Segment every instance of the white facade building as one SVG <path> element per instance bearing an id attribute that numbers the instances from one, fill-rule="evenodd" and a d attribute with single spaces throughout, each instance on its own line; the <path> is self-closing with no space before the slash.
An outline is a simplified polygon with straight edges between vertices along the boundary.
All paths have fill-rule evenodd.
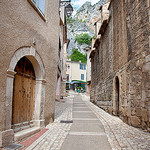
<path id="1" fill-rule="evenodd" d="M 70 89 L 70 85 L 75 84 L 73 83 L 78 83 L 78 84 L 80 83 L 85 85 L 87 80 L 87 73 L 86 75 L 87 68 L 87 64 L 85 63 L 81 63 L 80 61 L 78 62 L 71 61 L 71 59 L 68 59 L 66 63 L 66 69 L 67 81 L 69 85 L 69 89 Z"/>

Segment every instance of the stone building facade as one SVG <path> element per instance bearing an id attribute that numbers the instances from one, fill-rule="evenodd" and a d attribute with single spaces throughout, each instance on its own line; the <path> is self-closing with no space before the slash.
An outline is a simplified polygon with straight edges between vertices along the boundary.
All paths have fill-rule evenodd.
<path id="1" fill-rule="evenodd" d="M 1 80 L 0 89 L 0 97 L 1 95 L 0 104 L 0 147 L 11 144 L 15 140 L 20 140 L 26 136 L 21 131 L 26 129 L 31 129 L 32 133 L 38 130 L 53 121 L 54 115 L 54 108 L 56 92 L 57 70 L 57 60 L 59 40 L 59 1 L 47 0 L 38 1 L 28 0 L 20 0 L 16 1 L 2 0 L 0 3 L 1 6 L 0 9 L 1 26 L 0 31 L 1 35 L 0 48 L 0 76 Z M 28 130 L 28 133 L 26 132 L 29 136 L 30 131 Z M 20 132 L 21 138 L 18 133 L 18 132 Z"/>
<path id="2" fill-rule="evenodd" d="M 130 125 L 144 129 L 150 131 L 150 65 L 150 28 L 149 24 L 150 22 L 150 18 L 149 14 L 150 4 L 149 0 L 140 1 L 132 0 L 121 0 L 119 3 L 117 0 L 113 0 L 109 3 L 111 4 L 107 3 L 100 8 L 101 14 L 99 22 L 100 24 L 99 32 L 95 41 L 95 50 L 92 51 L 90 56 L 91 58 L 92 73 L 91 86 L 91 101 L 103 109 L 111 114 L 119 116 L 123 121 Z"/>
<path id="3" fill-rule="evenodd" d="M 91 68 L 90 55 L 92 49 L 93 48 L 89 46 L 85 48 L 87 55 L 87 85 L 86 94 L 89 95 L 90 95 L 91 83 Z M 92 43 L 93 43 L 94 40 L 92 40 Z M 91 45 L 92 45 L 92 44 L 91 44 Z"/>
<path id="4" fill-rule="evenodd" d="M 58 67 L 57 70 L 57 79 L 56 96 L 56 100 L 60 100 L 60 98 L 64 97 L 62 96 L 66 96 L 66 83 L 65 85 L 66 79 L 66 65 L 67 53 L 67 49 L 69 41 L 68 39 L 67 41 L 67 29 L 66 18 L 66 14 L 65 5 L 61 6 L 60 4 L 60 12 L 59 10 L 60 16 L 60 21 L 59 25 L 60 23 L 59 42 L 58 58 L 57 67 Z"/>
<path id="5" fill-rule="evenodd" d="M 56 95 L 56 100 L 60 101 L 63 97 L 67 96 L 66 89 L 66 83 L 67 79 L 66 72 L 66 67 L 67 53 L 67 49 L 70 42 L 70 39 L 68 39 L 67 34 L 67 26 L 66 17 L 68 17 L 68 18 L 72 15 L 73 9 L 72 5 L 71 4 L 71 0 L 69 1 L 59 0 L 59 9 L 60 19 L 59 26 L 60 24 L 59 41 L 58 57 L 57 70 L 57 78 Z"/>

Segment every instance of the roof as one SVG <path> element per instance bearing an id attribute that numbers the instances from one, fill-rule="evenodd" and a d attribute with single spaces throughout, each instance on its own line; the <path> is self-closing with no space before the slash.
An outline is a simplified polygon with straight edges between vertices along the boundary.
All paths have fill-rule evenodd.
<path id="1" fill-rule="evenodd" d="M 87 63 L 78 62 L 67 60 L 66 62 L 76 63 L 81 64 L 85 64 L 86 66 Z"/>
<path id="2" fill-rule="evenodd" d="M 72 61 L 70 62 L 74 63 L 83 64 L 88 64 L 86 63 L 78 62 Z"/>

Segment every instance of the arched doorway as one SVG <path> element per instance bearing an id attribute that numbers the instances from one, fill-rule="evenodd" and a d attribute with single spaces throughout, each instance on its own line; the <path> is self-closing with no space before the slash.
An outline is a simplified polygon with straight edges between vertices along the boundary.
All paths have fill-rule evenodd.
<path id="1" fill-rule="evenodd" d="M 119 92 L 120 94 L 119 89 L 119 78 L 117 76 L 115 79 L 115 97 L 116 111 L 116 115 L 119 116 Z"/>
<path id="2" fill-rule="evenodd" d="M 7 70 L 6 85 L 6 95 L 5 108 L 4 117 L 5 127 L 2 132 L 4 132 L 4 134 L 2 134 L 3 143 L 7 143 L 9 141 L 9 144 L 12 143 L 15 135 L 14 132 L 26 129 L 26 124 L 28 124 L 28 127 L 36 127 L 35 129 L 39 128 L 44 127 L 44 112 L 45 92 L 45 87 L 46 83 L 45 76 L 45 69 L 44 64 L 41 57 L 33 46 L 26 46 L 20 48 L 15 51 L 10 61 L 10 62 L 9 66 Z M 32 112 L 30 108 L 30 114 L 32 115 L 27 115 L 32 117 L 28 118 L 28 120 L 24 122 L 20 121 L 19 120 L 20 123 L 15 122 L 13 118 L 14 118 L 14 114 L 13 116 L 14 111 L 19 111 L 19 109 L 13 110 L 14 108 L 13 95 L 15 89 L 13 89 L 18 87 L 16 86 L 15 85 L 15 77 L 17 69 L 16 69 L 19 62 L 23 57 L 27 60 L 28 63 L 32 65 L 32 70 L 33 70 L 34 67 L 34 72 L 32 71 L 33 79 L 35 80 L 35 84 L 33 84 L 35 87 L 33 91 L 31 92 L 35 93 L 33 97 L 35 97 L 34 100 L 34 107 L 31 106 L 33 105 L 28 105 L 33 108 Z M 32 129 L 31 131 L 27 132 L 28 135 L 33 133 Z M 26 97 L 30 97 L 28 93 Z M 8 141 L 5 140 L 6 138 L 9 139 Z M 19 105 L 17 106 L 21 106 L 23 105 Z M 31 125 L 32 123 L 33 121 L 33 125 Z M 24 68 L 25 70 L 25 67 L 21 67 Z"/>
<path id="3" fill-rule="evenodd" d="M 21 129 L 21 127 L 30 127 L 30 125 L 34 123 L 32 122 L 33 118 L 34 111 L 35 95 L 35 74 L 34 69 L 30 61 L 26 57 L 22 57 L 18 62 L 15 68 L 16 76 L 15 74 L 14 83 L 13 93 L 12 110 L 12 128 L 15 130 L 13 131 L 17 131 Z"/>

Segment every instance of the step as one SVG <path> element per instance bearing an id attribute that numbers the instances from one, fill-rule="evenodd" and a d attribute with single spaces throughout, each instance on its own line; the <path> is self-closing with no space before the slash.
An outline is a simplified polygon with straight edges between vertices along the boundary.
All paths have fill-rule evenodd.
<path id="1" fill-rule="evenodd" d="M 14 140 L 16 141 L 20 141 L 36 133 L 40 131 L 42 129 L 39 127 L 31 127 L 33 128 L 29 128 L 15 133 L 14 136 Z"/>

